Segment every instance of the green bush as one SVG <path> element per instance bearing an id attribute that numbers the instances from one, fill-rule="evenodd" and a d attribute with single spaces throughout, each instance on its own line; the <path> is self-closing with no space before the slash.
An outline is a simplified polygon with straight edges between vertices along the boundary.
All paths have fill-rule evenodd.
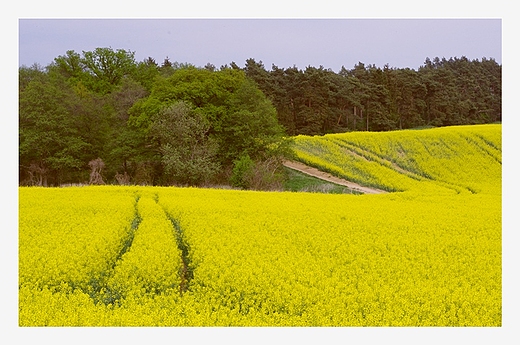
<path id="1" fill-rule="evenodd" d="M 233 168 L 231 177 L 230 182 L 232 186 L 241 188 L 245 189 L 249 189 L 251 187 L 249 181 L 249 176 L 252 174 L 255 164 L 248 154 L 244 154 L 238 159 L 233 162 Z"/>

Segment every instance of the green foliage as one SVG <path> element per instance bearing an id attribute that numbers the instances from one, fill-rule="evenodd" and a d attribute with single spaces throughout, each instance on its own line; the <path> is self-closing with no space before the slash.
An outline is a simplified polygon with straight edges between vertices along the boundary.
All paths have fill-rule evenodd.
<path id="1" fill-rule="evenodd" d="M 135 104 L 130 111 L 130 123 L 135 126 L 146 130 L 153 121 L 153 117 L 162 107 L 171 105 L 176 102 L 181 101 L 187 102 L 193 106 L 195 110 L 202 114 L 211 122 L 213 127 L 220 127 L 219 122 L 225 112 L 225 104 L 230 95 L 236 88 L 235 84 L 239 84 L 237 78 L 241 78 L 237 72 L 234 76 L 225 76 L 220 72 L 213 72 L 203 69 L 199 69 L 192 67 L 175 70 L 171 76 L 167 78 L 161 77 L 156 80 L 150 96 Z"/>
<path id="2" fill-rule="evenodd" d="M 83 59 L 80 61 L 83 63 L 85 71 L 90 78 L 89 79 L 92 89 L 100 93 L 107 93 L 111 91 L 115 85 L 119 84 L 125 76 L 133 74 L 135 70 L 136 66 L 133 52 L 123 50 L 122 48 L 115 51 L 110 48 L 97 48 L 93 51 L 83 51 Z"/>
<path id="3" fill-rule="evenodd" d="M 29 85 L 31 81 L 38 80 L 44 80 L 47 76 L 46 72 L 41 66 L 37 64 L 33 64 L 31 67 L 27 67 L 23 66 L 19 69 L 19 92 L 23 92 L 28 85 Z"/>
<path id="4" fill-rule="evenodd" d="M 38 65 L 19 68 L 19 112 L 20 184 L 52 184 L 84 182 L 89 177 L 88 161 L 100 157 L 106 164 L 106 179 L 113 182 L 116 175 L 130 176 L 131 183 L 146 184 L 180 183 L 197 185 L 214 173 L 208 172 L 188 180 L 174 178 L 173 167 L 197 161 L 178 156 L 177 141 L 160 142 L 156 133 L 152 135 L 152 128 L 167 128 L 165 124 L 155 124 L 167 109 L 182 101 L 190 108 L 189 117 L 201 122 L 211 162 L 219 164 L 221 178 L 229 175 L 236 161 L 246 154 L 254 163 L 250 186 L 278 185 L 281 157 L 291 156 L 290 141 L 285 135 L 305 134 L 310 135 L 354 131 L 379 131 L 460 124 L 492 123 L 501 121 L 501 66 L 491 59 L 471 60 L 464 58 L 427 60 L 418 70 L 385 68 L 359 63 L 349 70 L 343 67 L 338 74 L 329 69 L 308 66 L 303 71 L 295 67 L 284 69 L 274 65 L 268 72 L 261 63 L 249 58 L 243 70 L 234 62 L 216 69 L 211 63 L 200 69 L 188 63 L 169 62 L 168 56 L 160 66 L 151 57 L 137 64 L 133 52 L 121 49 L 97 48 L 92 51 L 75 52 L 71 49 L 44 68 Z M 197 170 L 186 166 L 185 173 Z M 204 159 L 195 166 L 206 165 Z"/>
<path id="5" fill-rule="evenodd" d="M 281 157 L 277 156 L 272 156 L 254 161 L 248 154 L 243 154 L 240 158 L 234 161 L 232 173 L 230 180 L 232 186 L 238 187 L 243 189 L 262 190 L 282 190 L 286 176 L 283 169 Z"/>
<path id="6" fill-rule="evenodd" d="M 250 186 L 248 179 L 252 172 L 255 164 L 253 160 L 249 156 L 248 154 L 244 154 L 239 158 L 234 161 L 233 166 L 232 175 L 230 179 L 232 186 L 242 188 L 247 190 Z"/>
<path id="7" fill-rule="evenodd" d="M 228 113 L 222 122 L 222 127 L 219 133 L 221 147 L 226 149 L 221 154 L 225 162 L 241 155 L 246 154 L 256 159 L 266 155 L 272 146 L 281 141 L 283 133 L 283 129 L 278 123 L 275 109 L 270 102 L 256 86 L 253 82 L 246 80 L 240 86 L 230 99 L 230 105 Z"/>
<path id="8" fill-rule="evenodd" d="M 83 51 L 81 55 L 72 50 L 67 51 L 65 55 L 56 57 L 50 68 L 65 77 L 71 84 L 75 84 L 80 81 L 91 91 L 101 94 L 106 94 L 111 92 L 118 85 L 122 82 L 123 78 L 133 75 L 137 75 L 137 66 L 134 57 L 134 53 L 122 49 L 114 50 L 110 48 L 97 48 L 93 51 Z"/>
<path id="9" fill-rule="evenodd" d="M 267 155 L 277 143 L 282 140 L 283 129 L 278 123 L 275 109 L 270 102 L 254 83 L 247 79 L 244 73 L 238 70 L 229 68 L 218 71 L 214 71 L 192 67 L 177 69 L 169 78 L 159 78 L 149 97 L 139 100 L 130 110 L 130 124 L 146 132 L 153 124 L 155 115 L 164 107 L 169 106 L 179 101 L 183 101 L 192 106 L 194 111 L 207 120 L 210 126 L 208 133 L 218 143 L 219 149 L 217 156 L 219 161 L 222 165 L 231 165 L 236 158 L 243 154 L 248 154 L 254 159 Z"/>
<path id="10" fill-rule="evenodd" d="M 60 78 L 54 79 L 49 76 L 40 78 L 30 81 L 20 94 L 19 105 L 19 140 L 20 180 L 30 184 L 34 183 L 35 166 L 39 167 L 38 172 L 39 176 L 37 184 L 55 183 L 63 179 L 63 171 L 80 169 L 84 163 L 85 153 L 93 146 L 85 140 L 85 132 L 80 131 L 82 118 L 81 114 L 75 117 L 68 116 L 80 101 L 72 89 Z"/>
<path id="11" fill-rule="evenodd" d="M 159 143 L 159 149 L 162 156 L 161 160 L 165 168 L 165 172 L 172 184 L 200 185 L 212 179 L 219 169 L 219 165 L 215 158 L 217 147 L 216 142 L 208 136 L 209 124 L 200 114 L 192 110 L 188 103 L 181 101 L 170 106 L 163 108 L 156 116 L 150 131 L 150 136 Z"/>
<path id="12" fill-rule="evenodd" d="M 68 50 L 64 56 L 59 56 L 54 60 L 54 64 L 50 66 L 53 69 L 55 69 L 66 78 L 74 83 L 85 78 L 86 75 L 85 71 L 85 67 L 80 54 L 79 54 L 72 50 Z"/>
<path id="13" fill-rule="evenodd" d="M 442 126 L 468 124 L 489 123 L 501 120 L 501 66 L 491 59 L 469 60 L 464 57 L 458 58 L 426 60 L 425 64 L 416 71 L 408 68 L 402 69 L 391 68 L 387 65 L 381 68 L 359 62 L 351 71 L 343 67 L 338 74 L 322 67 L 317 68 L 309 66 L 302 70 L 293 67 L 284 69 L 273 66 L 271 71 L 266 71 L 263 65 L 252 59 L 246 60 L 245 74 L 257 83 L 259 87 L 273 103 L 277 110 L 280 122 L 287 130 L 289 135 L 319 135 L 334 132 L 357 131 L 382 131 L 411 128 L 425 125 Z"/>
<path id="14" fill-rule="evenodd" d="M 137 64 L 134 74 L 134 79 L 140 83 L 144 87 L 148 93 L 151 92 L 156 80 L 160 75 L 159 67 L 153 59 L 149 57 L 148 59 L 141 62 Z"/>

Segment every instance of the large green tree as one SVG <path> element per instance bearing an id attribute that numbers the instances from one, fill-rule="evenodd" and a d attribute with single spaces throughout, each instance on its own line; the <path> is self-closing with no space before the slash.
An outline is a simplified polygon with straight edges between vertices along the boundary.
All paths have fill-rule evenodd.
<path id="1" fill-rule="evenodd" d="M 110 48 L 97 48 L 93 51 L 84 51 L 82 60 L 85 70 L 88 74 L 90 83 L 95 91 L 102 93 L 110 93 L 117 84 L 118 86 L 125 76 L 130 76 L 135 73 L 136 67 L 136 63 L 133 52 L 127 51 L 122 49 L 114 50 Z"/>
<path id="2" fill-rule="evenodd" d="M 209 134 L 219 145 L 218 160 L 223 165 L 229 165 L 242 154 L 259 155 L 268 151 L 274 141 L 281 139 L 284 130 L 277 122 L 276 111 L 270 102 L 254 83 L 247 79 L 243 71 L 233 68 L 224 68 L 218 71 L 214 71 L 192 67 L 177 69 L 170 77 L 158 79 L 149 97 L 136 102 L 130 111 L 129 123 L 145 132 L 152 126 L 158 113 L 165 107 L 181 101 L 185 102 L 193 107 L 193 111 L 204 117 L 210 125 Z"/>
<path id="3" fill-rule="evenodd" d="M 283 128 L 278 122 L 275 108 L 272 104 L 258 88 L 253 81 L 246 79 L 241 82 L 240 86 L 231 96 L 228 103 L 226 115 L 222 120 L 221 127 L 218 133 L 219 143 L 221 147 L 220 154 L 224 163 L 229 162 L 245 154 L 254 159 L 261 159 L 271 155 L 275 155 L 283 140 Z"/>
<path id="4" fill-rule="evenodd" d="M 67 51 L 65 55 L 58 56 L 50 67 L 62 74 L 70 83 L 75 84 L 80 81 L 83 84 L 90 90 L 100 94 L 106 94 L 111 92 L 125 77 L 136 76 L 138 73 L 145 74 L 143 66 L 139 70 L 134 57 L 135 53 L 121 49 L 115 50 L 111 48 L 97 48 L 92 51 L 83 51 L 81 55 L 73 50 Z"/>
<path id="5" fill-rule="evenodd" d="M 157 145 L 161 154 L 161 161 L 164 166 L 166 183 L 196 186 L 211 181 L 218 172 L 220 167 L 216 157 L 218 146 L 214 139 L 209 136 L 210 123 L 200 113 L 193 110 L 191 105 L 183 101 L 180 101 L 171 105 L 163 107 L 155 117 L 149 133 L 152 139 L 157 141 Z"/>

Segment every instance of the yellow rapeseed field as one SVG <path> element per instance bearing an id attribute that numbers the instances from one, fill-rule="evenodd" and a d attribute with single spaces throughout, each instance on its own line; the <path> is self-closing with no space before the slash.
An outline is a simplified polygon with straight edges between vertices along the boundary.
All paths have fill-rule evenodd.
<path id="1" fill-rule="evenodd" d="M 296 153 L 302 161 L 363 183 L 396 192 L 377 195 L 332 195 L 312 193 L 266 192 L 168 187 L 112 186 L 61 188 L 19 187 L 19 326 L 502 326 L 501 227 L 501 128 L 498 124 L 382 133 L 356 133 L 296 138 Z"/>
<path id="2" fill-rule="evenodd" d="M 501 124 L 488 125 L 458 126 L 419 130 L 410 130 L 386 132 L 360 132 L 340 134 L 332 134 L 319 137 L 295 136 L 297 157 L 303 162 L 352 181 L 389 191 L 405 191 L 417 189 L 421 192 L 442 193 L 448 192 L 465 193 L 489 192 L 500 193 L 501 185 Z"/>

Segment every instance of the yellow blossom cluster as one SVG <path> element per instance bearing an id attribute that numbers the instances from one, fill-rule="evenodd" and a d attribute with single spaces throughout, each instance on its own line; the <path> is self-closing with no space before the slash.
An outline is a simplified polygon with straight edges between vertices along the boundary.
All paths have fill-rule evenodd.
<path id="1" fill-rule="evenodd" d="M 53 189 L 50 195 L 48 188 L 19 188 L 19 245 L 19 285 L 35 285 L 41 288 L 45 286 L 58 286 L 63 283 L 87 289 L 92 280 L 97 280 L 115 261 L 118 253 L 121 249 L 129 231 L 132 220 L 135 216 L 133 193 L 114 193 L 103 188 L 72 188 Z"/>
<path id="2" fill-rule="evenodd" d="M 156 191 L 159 204 L 151 197 L 141 197 L 137 205 L 142 218 L 131 247 L 113 267 L 107 267 L 106 281 L 101 293 L 112 292 L 114 300 L 105 300 L 51 279 L 43 287 L 23 284 L 20 289 L 20 325 L 68 325 L 151 326 L 155 325 L 208 326 L 446 326 L 497 326 L 501 324 L 501 214 L 499 196 L 471 195 L 419 197 L 410 194 L 366 195 L 322 195 L 311 193 L 270 193 L 170 188 L 135 187 L 136 191 Z M 189 245 L 189 264 L 193 274 L 183 295 L 179 290 L 182 254 L 174 240 L 172 224 L 165 218 L 167 213 L 174 217 L 182 229 L 184 241 Z M 55 189 L 43 189 L 39 191 L 51 204 L 57 195 Z M 128 191 L 115 187 L 105 187 L 115 200 Z M 20 241 L 21 267 L 26 253 L 36 249 Z M 60 239 L 59 235 L 42 239 L 41 245 L 49 246 Z M 67 264 L 70 271 L 81 270 L 82 264 L 78 261 Z M 53 262 L 66 253 L 51 252 L 46 257 Z M 20 217 L 31 218 L 30 214 L 22 213 Z M 20 276 L 28 276 L 21 268 Z"/>

